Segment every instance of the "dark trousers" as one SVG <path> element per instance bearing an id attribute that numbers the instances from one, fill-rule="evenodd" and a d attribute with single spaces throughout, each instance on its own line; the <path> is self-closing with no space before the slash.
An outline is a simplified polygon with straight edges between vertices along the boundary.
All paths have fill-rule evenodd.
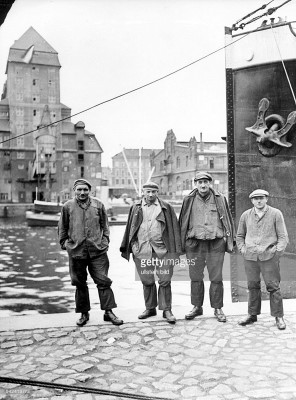
<path id="1" fill-rule="evenodd" d="M 189 274 L 191 281 L 191 304 L 200 307 L 203 305 L 204 297 L 204 272 L 205 266 L 207 266 L 210 282 L 210 291 L 209 289 L 210 303 L 212 308 L 223 308 L 223 296 L 224 292 L 223 283 L 222 272 L 225 253 L 225 242 L 223 238 L 220 239 L 208 240 L 186 239 L 186 255 L 189 265 Z"/>
<path id="2" fill-rule="evenodd" d="M 139 276 L 143 286 L 143 290 L 145 305 L 146 309 L 152 309 L 158 306 L 159 310 L 171 310 L 172 304 L 171 281 L 173 270 L 173 265 L 171 265 L 170 260 L 165 257 L 159 260 L 154 252 L 151 260 L 141 259 L 134 257 L 134 260 L 137 270 Z M 155 274 L 157 275 L 159 287 L 157 292 L 155 280 Z M 163 261 L 163 265 L 159 264 Z"/>
<path id="3" fill-rule="evenodd" d="M 260 272 L 265 282 L 266 288 L 270 295 L 270 308 L 271 316 L 278 317 L 283 317 L 284 314 L 283 309 L 283 302 L 280 287 L 280 269 L 278 256 L 274 256 L 272 259 L 264 261 L 257 260 L 257 261 L 244 260 L 245 269 L 247 277 L 249 294 L 248 301 L 248 313 L 251 315 L 259 315 L 261 312 L 261 285 Z"/>
<path id="4" fill-rule="evenodd" d="M 72 286 L 76 286 L 75 300 L 76 304 L 76 313 L 84 313 L 90 310 L 89 292 L 87 282 L 87 268 L 90 275 L 97 286 L 101 307 L 102 310 L 112 309 L 117 307 L 111 287 L 112 282 L 110 278 L 108 278 L 109 260 L 106 252 L 95 258 L 75 259 L 69 256 L 69 268 Z"/>

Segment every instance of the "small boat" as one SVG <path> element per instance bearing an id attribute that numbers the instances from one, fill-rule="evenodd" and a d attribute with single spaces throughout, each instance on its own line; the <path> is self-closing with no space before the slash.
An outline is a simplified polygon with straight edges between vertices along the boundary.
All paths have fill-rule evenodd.
<path id="1" fill-rule="evenodd" d="M 55 214 L 60 212 L 62 207 L 62 205 L 61 203 L 53 202 L 42 201 L 38 200 L 34 200 L 34 211 L 37 213 L 42 213 Z"/>
<path id="2" fill-rule="evenodd" d="M 60 213 L 52 214 L 45 213 L 41 212 L 38 213 L 33 211 L 26 211 L 26 218 L 28 226 L 57 226 L 60 218 Z"/>

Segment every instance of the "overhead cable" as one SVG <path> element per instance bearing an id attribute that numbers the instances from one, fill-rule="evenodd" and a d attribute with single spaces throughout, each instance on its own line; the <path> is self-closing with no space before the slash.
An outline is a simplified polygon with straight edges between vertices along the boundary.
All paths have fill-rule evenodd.
<path id="1" fill-rule="evenodd" d="M 35 129 L 2 141 L 0 141 L 0 144 L 7 142 L 26 135 L 35 132 L 53 125 L 64 121 L 88 111 L 102 105 L 120 98 L 149 86 L 167 78 L 195 64 L 234 44 L 242 39 L 251 33 L 250 31 L 243 36 L 237 39 L 231 43 L 225 45 L 203 56 L 198 59 L 163 76 L 140 86 L 133 89 L 111 98 L 103 101 L 99 103 L 85 109 L 69 116 L 53 122 L 49 124 L 41 126 Z"/>

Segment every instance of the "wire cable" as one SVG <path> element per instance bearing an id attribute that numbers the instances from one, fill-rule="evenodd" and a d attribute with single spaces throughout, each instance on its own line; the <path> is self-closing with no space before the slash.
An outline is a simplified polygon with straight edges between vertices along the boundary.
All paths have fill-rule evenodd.
<path id="1" fill-rule="evenodd" d="M 10 383 L 22 385 L 35 386 L 43 387 L 53 389 L 81 392 L 86 393 L 90 393 L 99 394 L 118 397 L 123 397 L 131 399 L 142 400 L 168 400 L 162 397 L 142 395 L 141 394 L 122 392 L 104 389 L 77 386 L 55 383 L 51 382 L 39 381 L 24 379 L 8 377 L 4 377 L 0 376 L 0 382 Z"/>
<path id="2" fill-rule="evenodd" d="M 39 128 L 24 133 L 2 141 L 0 141 L 0 144 L 5 143 L 20 137 L 40 130 L 61 122 L 91 110 L 102 105 L 110 102 L 120 98 L 154 84 L 171 76 L 199 62 L 219 52 L 241 40 L 253 32 L 248 32 L 243 36 L 230 43 L 211 52 L 190 63 L 171 72 L 161 77 L 140 86 L 130 90 L 121 94 L 101 102 L 69 116 L 53 122 L 49 124 L 43 126 L 37 127 Z"/>
<path id="3" fill-rule="evenodd" d="M 277 41 L 275 33 L 273 29 L 272 24 L 271 25 L 271 30 L 273 34 L 274 39 L 279 53 L 285 74 L 294 100 L 296 106 L 296 99 L 295 95 L 291 82 L 289 78 L 288 72 L 287 72 L 285 64 L 280 50 L 279 45 Z"/>

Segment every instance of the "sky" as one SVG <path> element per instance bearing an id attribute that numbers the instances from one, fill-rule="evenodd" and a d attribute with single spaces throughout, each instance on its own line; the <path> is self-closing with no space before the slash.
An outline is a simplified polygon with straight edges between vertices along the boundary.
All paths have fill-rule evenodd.
<path id="1" fill-rule="evenodd" d="M 146 84 L 187 65 L 224 46 L 225 42 L 224 27 L 229 26 L 268 2 L 267 0 L 16 0 L 0 30 L 0 90 L 6 79 L 5 70 L 9 49 L 31 25 L 58 53 L 60 64 L 61 102 L 71 108 L 73 115 L 88 108 Z M 179 141 L 188 141 L 194 135 L 198 141 L 202 131 L 204 141 L 221 141 L 221 137 L 226 135 L 225 52 L 223 50 L 154 84 L 104 104 L 72 118 L 73 123 L 84 121 L 87 130 L 94 133 L 103 149 L 102 166 L 112 166 L 112 157 L 124 148 L 162 148 L 168 131 L 172 129 Z M 271 16 L 296 20 L 296 0 L 293 0 Z M 274 0 L 267 8 L 279 6 L 285 0 Z M 251 29 L 256 29 L 261 23 L 263 19 L 248 25 Z M 266 12 L 261 9 L 256 15 Z"/>

